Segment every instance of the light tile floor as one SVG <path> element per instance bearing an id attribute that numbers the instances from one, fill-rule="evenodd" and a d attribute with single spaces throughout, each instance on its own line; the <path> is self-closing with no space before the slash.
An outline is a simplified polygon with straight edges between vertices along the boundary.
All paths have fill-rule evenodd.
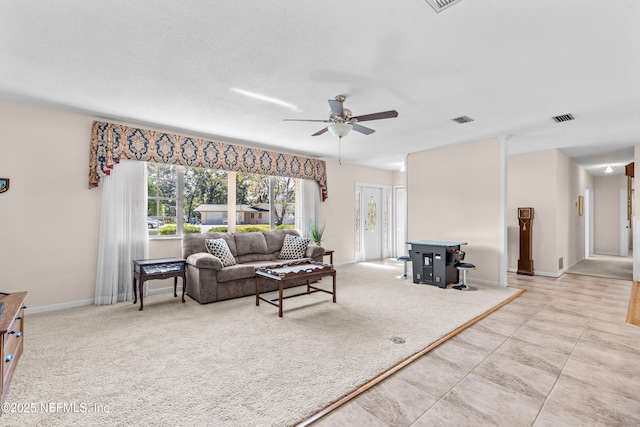
<path id="1" fill-rule="evenodd" d="M 640 328 L 625 323 L 632 282 L 627 281 L 569 274 L 556 278 L 522 276 L 510 273 L 508 279 L 510 286 L 528 289 L 520 297 L 462 332 L 379 384 L 312 424 L 316 427 L 351 426 L 413 426 L 417 427 L 430 426 L 640 426 Z"/>

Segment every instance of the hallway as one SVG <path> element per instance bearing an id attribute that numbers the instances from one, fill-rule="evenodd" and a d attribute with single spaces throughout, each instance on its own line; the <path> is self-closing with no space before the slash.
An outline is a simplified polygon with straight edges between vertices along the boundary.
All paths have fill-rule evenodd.
<path id="1" fill-rule="evenodd" d="M 594 254 L 571 267 L 567 273 L 592 276 L 633 281 L 633 259 L 632 254 L 626 257 L 606 255 Z"/>

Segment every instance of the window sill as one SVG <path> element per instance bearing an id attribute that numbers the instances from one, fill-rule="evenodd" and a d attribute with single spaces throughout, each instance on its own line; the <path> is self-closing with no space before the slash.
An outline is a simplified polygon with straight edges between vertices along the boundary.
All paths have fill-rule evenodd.
<path id="1" fill-rule="evenodd" d="M 182 236 L 178 236 L 172 235 L 170 236 L 148 236 L 148 240 L 160 241 L 161 240 L 175 240 L 182 239 Z"/>

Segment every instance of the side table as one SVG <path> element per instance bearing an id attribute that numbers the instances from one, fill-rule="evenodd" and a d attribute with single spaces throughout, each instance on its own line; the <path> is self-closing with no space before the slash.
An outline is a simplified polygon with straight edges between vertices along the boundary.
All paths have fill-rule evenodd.
<path id="1" fill-rule="evenodd" d="M 137 304 L 137 291 L 139 286 L 140 302 L 140 311 L 143 310 L 143 298 L 144 282 L 148 280 L 157 279 L 164 279 L 174 277 L 174 297 L 177 297 L 177 278 L 181 276 L 183 285 L 182 288 L 182 302 L 185 303 L 186 281 L 186 260 L 178 258 L 159 258 L 161 259 L 133 260 L 133 280 L 134 304 Z M 137 288 L 136 281 L 140 281 Z"/>
<path id="2" fill-rule="evenodd" d="M 324 252 L 323 256 L 329 256 L 330 258 L 330 264 L 333 264 L 333 256 L 334 250 L 325 250 L 325 254 Z"/>

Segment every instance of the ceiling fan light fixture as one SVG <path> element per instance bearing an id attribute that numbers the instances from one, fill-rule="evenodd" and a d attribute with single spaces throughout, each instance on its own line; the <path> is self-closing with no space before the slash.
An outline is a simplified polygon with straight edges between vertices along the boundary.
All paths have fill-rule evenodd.
<path id="1" fill-rule="evenodd" d="M 341 138 L 345 136 L 350 132 L 353 127 L 351 124 L 347 123 L 333 123 L 329 125 L 328 124 L 328 128 L 331 133 L 335 136 Z"/>

